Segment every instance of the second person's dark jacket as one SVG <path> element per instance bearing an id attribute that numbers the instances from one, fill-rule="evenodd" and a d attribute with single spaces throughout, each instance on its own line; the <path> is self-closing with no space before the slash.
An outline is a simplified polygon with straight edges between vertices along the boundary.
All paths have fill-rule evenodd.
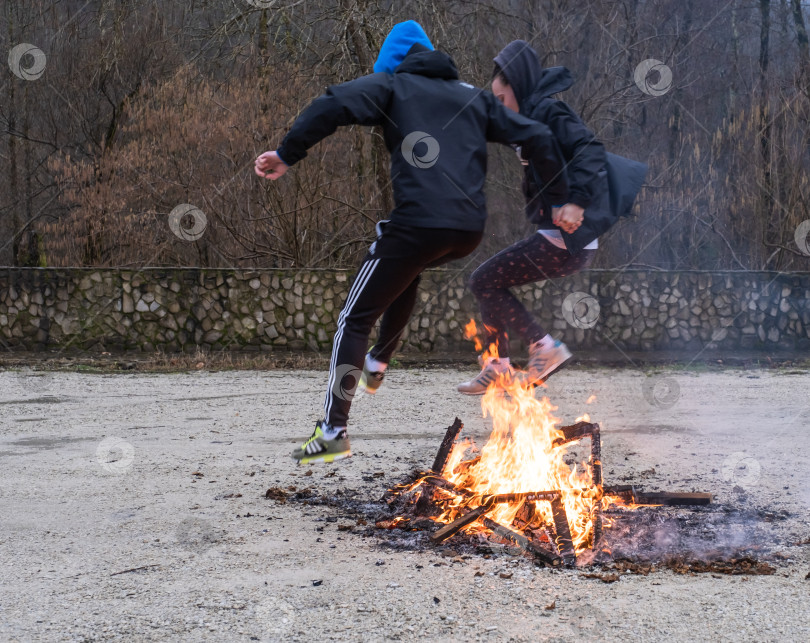
<path id="1" fill-rule="evenodd" d="M 545 181 L 536 170 L 530 158 L 524 174 L 523 189 L 526 200 L 526 216 L 541 229 L 559 230 L 570 253 L 575 254 L 610 228 L 617 219 L 610 207 L 604 146 L 567 104 L 550 96 L 567 89 L 574 83 L 570 71 L 563 67 L 543 68 L 535 52 L 526 42 L 518 40 L 507 45 L 495 59 L 513 90 L 517 99 L 521 114 L 548 125 L 561 149 L 566 163 L 566 173 L 569 186 L 569 197 L 559 202 L 556 195 L 547 190 Z M 553 224 L 551 217 L 551 206 L 574 203 L 585 209 L 582 225 L 572 235 Z"/>

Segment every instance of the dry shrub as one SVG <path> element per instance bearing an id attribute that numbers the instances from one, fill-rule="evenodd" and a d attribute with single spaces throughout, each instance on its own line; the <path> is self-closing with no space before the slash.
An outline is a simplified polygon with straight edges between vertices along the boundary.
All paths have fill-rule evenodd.
<path id="1" fill-rule="evenodd" d="M 62 155 L 51 160 L 50 168 L 63 190 L 62 199 L 70 214 L 45 228 L 51 242 L 50 253 L 62 265 L 174 265 L 287 267 L 343 265 L 353 263 L 373 233 L 373 226 L 382 213 L 368 153 L 371 133 L 350 127 L 310 150 L 313 161 L 302 163 L 287 179 L 271 184 L 254 175 L 253 164 L 256 154 L 276 146 L 303 101 L 319 92 L 291 65 L 285 69 L 273 68 L 272 75 L 253 86 L 238 82 L 213 82 L 188 65 L 164 83 L 146 86 L 127 106 L 125 119 L 114 145 L 105 149 L 97 158 L 77 161 Z M 172 234 L 167 217 L 176 205 L 190 203 L 204 212 L 208 226 L 199 241 L 187 242 Z"/>

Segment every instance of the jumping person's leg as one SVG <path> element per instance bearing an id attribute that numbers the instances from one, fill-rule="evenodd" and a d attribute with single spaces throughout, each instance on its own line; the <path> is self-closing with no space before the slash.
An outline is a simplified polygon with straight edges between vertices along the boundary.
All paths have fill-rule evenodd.
<path id="1" fill-rule="evenodd" d="M 393 354 L 399 345 L 399 341 L 410 318 L 416 299 L 420 277 L 419 277 L 391 304 L 382 317 L 378 339 L 366 356 L 360 386 L 365 392 L 374 394 L 382 384 L 387 366 Z M 436 256 L 425 268 L 433 268 L 468 255 L 479 245 L 482 234 L 476 233 L 442 230 L 433 231 L 441 238 L 447 236 L 453 243 L 445 243 L 446 250 Z"/>
<path id="2" fill-rule="evenodd" d="M 581 270 L 591 262 L 594 251 L 585 251 L 573 256 L 565 249 L 557 247 L 540 234 L 535 233 L 500 252 L 481 265 L 471 276 L 470 287 L 478 300 L 483 322 L 490 331 L 489 341 L 501 340 L 498 347 L 500 355 L 508 356 L 508 345 L 502 340 L 507 329 L 512 329 L 529 344 L 538 340 L 547 333 L 525 307 L 511 292 L 509 288 L 569 275 Z"/>
<path id="3" fill-rule="evenodd" d="M 334 341 L 333 353 L 324 408 L 324 416 L 327 423 L 334 427 L 346 427 L 350 407 L 361 372 L 371 330 L 380 315 L 405 292 L 409 289 L 424 267 L 418 262 L 408 264 L 384 258 L 371 257 L 364 264 L 353 287 L 345 306 L 340 315 Z"/>
<path id="4" fill-rule="evenodd" d="M 375 394 L 382 384 L 387 366 L 393 354 L 398 347 L 400 338 L 410 318 L 416 299 L 420 278 L 418 275 L 413 281 L 385 311 L 381 319 L 380 324 L 378 339 L 366 355 L 359 385 L 360 389 L 369 394 Z"/>
<path id="5" fill-rule="evenodd" d="M 480 266 L 473 274 L 470 281 L 470 287 L 478 300 L 484 325 L 487 330 L 487 344 L 497 342 L 499 356 L 506 359 L 509 354 L 507 330 L 512 328 L 530 347 L 530 368 L 533 381 L 547 377 L 571 356 L 564 345 L 553 340 L 525 307 L 511 292 L 510 288 L 521 285 L 569 275 L 579 271 L 591 264 L 595 250 L 584 250 L 573 256 L 564 248 L 558 248 L 538 232 L 500 252 Z M 481 394 L 495 377 L 495 373 L 502 364 L 493 364 L 490 369 L 485 368 L 476 378 L 459 386 L 460 393 Z"/>
<path id="6" fill-rule="evenodd" d="M 383 315 L 380 324 L 379 335 L 377 340 L 369 353 L 372 358 L 387 365 L 391 357 L 398 347 L 399 340 L 409 320 L 415 304 L 419 284 L 422 279 L 418 276 L 411 283 L 388 308 Z"/>
<path id="7" fill-rule="evenodd" d="M 462 249 L 470 253 L 480 240 L 481 234 L 457 231 L 427 230 L 389 224 L 371 249 L 360 268 L 338 319 L 338 326 L 335 334 L 327 388 L 324 404 L 324 420 L 318 423 L 312 437 L 292 454 L 300 462 L 329 461 L 350 455 L 348 439 L 345 430 L 351 405 L 359 382 L 370 331 L 381 314 L 396 302 L 397 309 L 389 323 L 406 324 L 395 320 L 409 317 L 413 305 L 419 273 L 427 266 Z"/>

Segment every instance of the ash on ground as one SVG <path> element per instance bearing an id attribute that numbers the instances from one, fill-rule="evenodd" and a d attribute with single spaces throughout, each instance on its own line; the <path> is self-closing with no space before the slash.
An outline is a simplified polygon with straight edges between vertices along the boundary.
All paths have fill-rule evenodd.
<path id="1" fill-rule="evenodd" d="M 597 549 L 579 552 L 576 568 L 647 574 L 658 569 L 669 569 L 681 573 L 707 572 L 729 574 L 772 574 L 776 570 L 769 562 L 790 561 L 789 557 L 774 551 L 775 547 L 791 544 L 782 541 L 773 526 L 790 518 L 789 512 L 717 504 L 701 507 L 642 506 L 632 509 L 606 510 L 604 534 Z M 391 550 L 434 551 L 444 556 L 521 557 L 532 559 L 531 554 L 491 533 L 460 533 L 437 545 L 429 537 L 444 524 L 414 513 L 414 494 L 385 494 L 377 500 L 370 500 L 367 494 L 353 489 L 275 488 L 267 490 L 266 497 L 277 502 L 293 502 L 324 508 L 324 523 L 337 523 L 337 529 L 377 540 L 379 548 Z M 593 576 L 607 583 L 618 579 L 618 573 Z M 540 545 L 551 550 L 551 539 L 540 536 Z"/>

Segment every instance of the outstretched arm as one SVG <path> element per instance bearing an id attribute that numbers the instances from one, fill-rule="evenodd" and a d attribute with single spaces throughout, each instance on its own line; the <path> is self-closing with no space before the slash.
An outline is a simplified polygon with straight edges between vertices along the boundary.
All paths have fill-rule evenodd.
<path id="1" fill-rule="evenodd" d="M 256 159 L 255 171 L 258 176 L 272 180 L 280 178 L 288 168 L 307 156 L 307 150 L 324 138 L 330 135 L 340 126 L 353 124 L 376 125 L 381 123 L 390 98 L 391 86 L 390 75 L 381 73 L 367 76 L 335 86 L 329 87 L 325 94 L 314 100 L 297 119 L 277 150 L 265 152 Z"/>

